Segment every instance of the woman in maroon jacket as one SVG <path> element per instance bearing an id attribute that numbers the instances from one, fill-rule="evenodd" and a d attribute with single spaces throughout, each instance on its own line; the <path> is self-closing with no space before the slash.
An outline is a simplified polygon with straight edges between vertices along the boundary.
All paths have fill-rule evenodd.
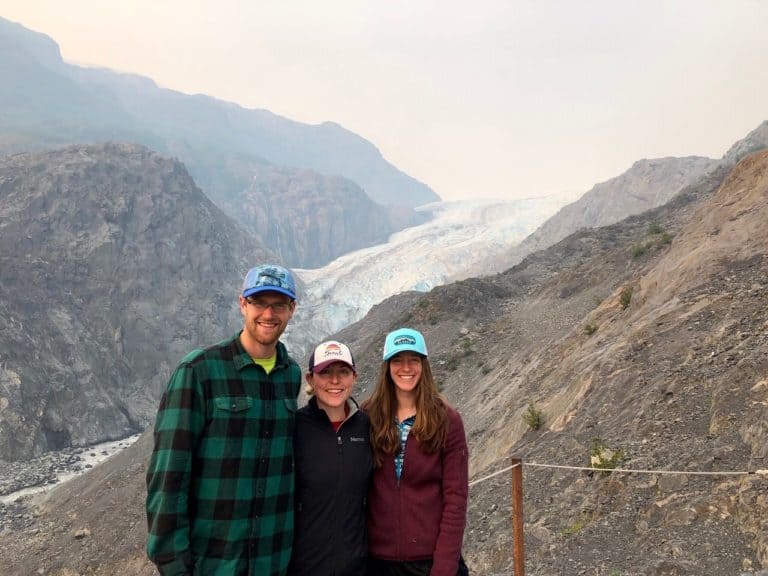
<path id="1" fill-rule="evenodd" d="M 466 520 L 468 489 L 468 451 L 461 417 L 438 392 L 427 357 L 427 349 L 422 333 L 402 327 L 386 335 L 382 362 L 374 392 L 364 406 L 371 420 L 371 440 L 375 466 L 369 498 L 368 530 L 369 534 L 369 576 L 454 576 L 468 573 L 460 555 Z"/>

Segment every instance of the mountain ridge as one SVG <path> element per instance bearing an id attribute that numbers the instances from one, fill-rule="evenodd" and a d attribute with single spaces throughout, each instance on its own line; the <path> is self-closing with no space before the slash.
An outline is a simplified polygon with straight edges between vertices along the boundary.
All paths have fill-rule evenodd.
<path id="1" fill-rule="evenodd" d="M 0 78 L 5 79 L 0 84 L 0 154 L 56 148 L 72 144 L 133 141 L 182 160 L 205 194 L 291 266 L 318 266 L 348 251 L 378 243 L 389 234 L 420 220 L 411 208 L 440 198 L 432 189 L 391 165 L 371 142 L 332 122 L 310 125 L 284 118 L 266 110 L 252 110 L 205 95 L 190 95 L 159 87 L 154 81 L 99 68 L 85 68 L 65 63 L 54 40 L 0 17 Z M 308 252 L 284 239 L 300 236 L 305 214 L 292 215 L 281 223 L 289 233 L 277 239 L 255 225 L 268 214 L 263 210 L 258 218 L 248 217 L 239 208 L 250 203 L 249 188 L 269 183 L 275 198 L 291 192 L 284 187 L 291 180 L 322 183 L 312 190 L 354 190 L 355 197 L 367 197 L 367 202 L 339 206 L 348 222 L 358 219 L 377 224 L 348 230 L 322 251 L 314 243 Z M 291 174 L 284 180 L 262 179 L 276 170 Z M 261 209 L 257 203 L 250 212 Z M 310 179 L 307 170 L 316 173 Z"/>
<path id="2" fill-rule="evenodd" d="M 687 157 L 670 157 L 638 160 L 625 172 L 604 182 L 596 184 L 574 202 L 565 206 L 500 259 L 495 262 L 479 262 L 478 268 L 500 272 L 520 262 L 526 255 L 545 248 L 582 228 L 589 228 L 610 225 L 627 217 L 664 204 L 688 185 L 696 181 L 718 165 L 718 161 L 703 157 L 691 156 Z"/>

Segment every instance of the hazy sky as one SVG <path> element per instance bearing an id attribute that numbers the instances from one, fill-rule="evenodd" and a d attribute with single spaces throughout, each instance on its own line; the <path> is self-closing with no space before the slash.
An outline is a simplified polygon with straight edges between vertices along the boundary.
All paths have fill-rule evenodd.
<path id="1" fill-rule="evenodd" d="M 626 170 L 636 159 L 685 155 L 722 156 L 730 145 L 768 118 L 768 0 L 619 1 L 421 0 L 271 0 L 134 0 L 119 2 L 100 0 L 0 0 L 0 15 L 50 36 L 60 45 L 64 60 L 146 75 L 165 87 L 188 93 L 203 93 L 250 108 L 264 108 L 300 122 L 334 121 L 372 141 L 395 166 L 426 183 L 446 200 L 476 197 L 522 197 L 571 191 L 581 192 Z"/>

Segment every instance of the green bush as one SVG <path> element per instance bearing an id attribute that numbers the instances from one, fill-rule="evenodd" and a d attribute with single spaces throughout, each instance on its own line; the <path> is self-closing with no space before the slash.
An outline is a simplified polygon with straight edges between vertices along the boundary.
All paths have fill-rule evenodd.
<path id="1" fill-rule="evenodd" d="M 610 470 L 616 468 L 624 459 L 624 451 L 621 449 L 612 449 L 606 445 L 601 438 L 597 437 L 592 439 L 592 447 L 590 451 L 590 463 L 591 467 L 606 470 L 606 473 L 610 473 Z"/>
<path id="2" fill-rule="evenodd" d="M 584 333 L 589 336 L 593 335 L 597 330 L 598 328 L 595 324 L 589 323 L 584 326 Z"/>
<path id="3" fill-rule="evenodd" d="M 543 426 L 544 420 L 543 413 L 535 407 L 533 403 L 530 403 L 526 412 L 523 416 L 524 420 L 531 430 L 538 430 Z"/>
<path id="4" fill-rule="evenodd" d="M 580 533 L 584 528 L 584 522 L 581 520 L 577 520 L 562 530 L 562 534 L 566 536 L 574 535 Z"/>
<path id="5" fill-rule="evenodd" d="M 633 246 L 632 251 L 632 255 L 634 258 L 638 258 L 644 255 L 648 252 L 650 245 L 648 244 L 643 244 L 641 245 L 637 245 Z"/>
<path id="6" fill-rule="evenodd" d="M 662 227 L 657 223 L 651 223 L 649 226 L 648 230 L 649 234 L 655 235 L 657 234 L 661 234 L 663 231 Z"/>
<path id="7" fill-rule="evenodd" d="M 630 286 L 625 286 L 621 291 L 619 296 L 619 300 L 622 310 L 624 310 L 628 308 L 631 302 L 633 292 L 633 288 Z"/>
<path id="8" fill-rule="evenodd" d="M 661 245 L 667 245 L 671 243 L 673 237 L 670 233 L 665 232 L 661 234 L 659 241 L 660 246 Z"/>

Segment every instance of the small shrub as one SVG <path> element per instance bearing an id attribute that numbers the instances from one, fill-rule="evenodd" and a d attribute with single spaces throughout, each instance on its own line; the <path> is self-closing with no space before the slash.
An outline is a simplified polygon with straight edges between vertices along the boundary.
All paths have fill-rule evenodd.
<path id="1" fill-rule="evenodd" d="M 657 234 L 661 234 L 663 231 L 662 227 L 657 223 L 651 223 L 649 226 L 648 230 L 649 234 L 655 235 Z"/>
<path id="2" fill-rule="evenodd" d="M 583 530 L 584 526 L 584 522 L 580 520 L 577 520 L 567 527 L 562 531 L 563 535 L 569 536 L 572 535 L 577 534 Z"/>
<path id="3" fill-rule="evenodd" d="M 458 358 L 454 357 L 451 357 L 448 361 L 446 366 L 448 370 L 453 371 L 455 371 L 458 367 L 459 363 Z"/>
<path id="4" fill-rule="evenodd" d="M 486 365 L 482 365 L 481 369 L 481 373 L 484 375 L 486 375 L 491 372 L 491 368 L 490 367 Z"/>
<path id="5" fill-rule="evenodd" d="M 644 255 L 648 252 L 649 246 L 648 244 L 644 244 L 640 245 L 635 245 L 632 249 L 632 255 L 634 258 L 638 258 Z"/>
<path id="6" fill-rule="evenodd" d="M 667 245 L 671 243 L 673 237 L 670 233 L 665 232 L 661 234 L 659 241 L 660 246 L 661 245 Z"/>
<path id="7" fill-rule="evenodd" d="M 543 413 L 535 407 L 533 403 L 529 404 L 527 411 L 523 416 L 524 420 L 531 430 L 537 431 L 542 427 L 544 420 Z"/>
<path id="8" fill-rule="evenodd" d="M 584 333 L 589 336 L 593 335 L 596 332 L 598 328 L 595 324 L 594 324 L 589 323 L 584 326 Z"/>
<path id="9" fill-rule="evenodd" d="M 591 467 L 606 470 L 606 473 L 610 473 L 610 470 L 616 468 L 620 462 L 624 460 L 624 453 L 622 449 L 611 449 L 605 444 L 601 438 L 597 437 L 592 439 L 592 447 L 590 451 L 590 463 Z"/>
<path id="10" fill-rule="evenodd" d="M 624 310 L 628 308 L 631 302 L 633 292 L 633 288 L 631 286 L 627 286 L 622 289 L 619 296 L 619 300 L 622 310 Z"/>

